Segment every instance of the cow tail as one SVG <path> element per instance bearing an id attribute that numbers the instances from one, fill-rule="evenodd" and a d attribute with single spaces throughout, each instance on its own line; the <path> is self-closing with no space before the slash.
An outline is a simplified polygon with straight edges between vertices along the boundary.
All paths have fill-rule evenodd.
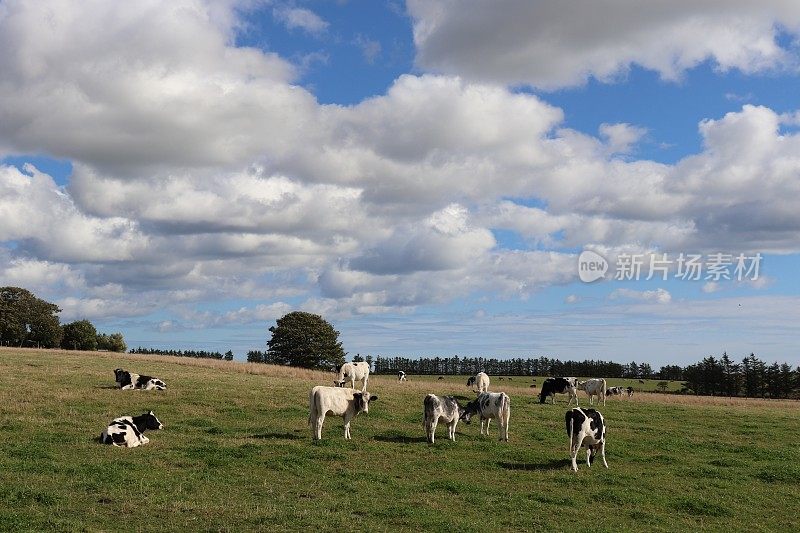
<path id="1" fill-rule="evenodd" d="M 602 379 L 602 388 L 603 398 L 607 397 L 606 396 L 607 388 L 607 383 L 605 379 Z"/>
<path id="2" fill-rule="evenodd" d="M 309 395 L 309 413 L 308 426 L 313 428 L 314 421 L 317 417 L 316 410 L 316 405 L 315 392 L 316 391 L 312 390 Z"/>

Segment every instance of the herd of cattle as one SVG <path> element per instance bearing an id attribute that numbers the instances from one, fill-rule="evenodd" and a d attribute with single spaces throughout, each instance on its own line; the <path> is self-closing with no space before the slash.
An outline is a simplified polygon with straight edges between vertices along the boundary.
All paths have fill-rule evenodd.
<path id="1" fill-rule="evenodd" d="M 585 391 L 592 406 L 595 398 L 604 405 L 607 396 L 627 394 L 630 399 L 633 393 L 632 387 L 607 387 L 605 379 L 592 379 L 580 381 L 573 377 L 555 377 L 544 380 L 539 397 L 540 403 L 545 403 L 548 397 L 555 403 L 555 394 L 568 394 L 568 408 L 574 399 L 576 406 L 565 413 L 565 424 L 570 443 L 570 458 L 573 471 L 577 471 L 576 459 L 580 448 L 586 448 L 587 465 L 591 465 L 598 453 L 606 469 L 605 448 L 606 426 L 602 413 L 592 408 L 583 409 L 578 406 L 578 390 Z M 435 441 L 435 429 L 440 422 L 448 425 L 448 439 L 455 441 L 456 426 L 461 419 L 468 425 L 472 417 L 479 416 L 481 423 L 481 435 L 488 435 L 491 419 L 498 419 L 500 440 L 507 442 L 511 407 L 510 397 L 504 392 L 489 392 L 490 379 L 486 373 L 480 372 L 466 382 L 477 394 L 476 399 L 462 405 L 452 396 L 426 395 L 423 401 L 423 418 L 427 441 L 433 445 Z M 309 422 L 314 440 L 320 440 L 325 419 L 328 414 L 344 418 L 344 439 L 351 439 L 350 422 L 361 413 L 368 413 L 370 403 L 376 401 L 379 397 L 366 391 L 369 378 L 369 365 L 365 362 L 342 364 L 332 387 L 319 385 L 312 388 L 309 394 Z M 149 439 L 143 434 L 147 430 L 161 430 L 164 426 L 150 410 L 139 416 L 125 416 L 114 419 L 100 436 L 100 442 L 114 446 L 135 447 L 148 443 Z M 165 390 L 167 385 L 160 379 L 115 369 L 116 384 L 120 389 Z M 398 381 L 408 381 L 403 371 L 398 373 Z M 361 382 L 361 391 L 356 391 L 355 382 Z"/>

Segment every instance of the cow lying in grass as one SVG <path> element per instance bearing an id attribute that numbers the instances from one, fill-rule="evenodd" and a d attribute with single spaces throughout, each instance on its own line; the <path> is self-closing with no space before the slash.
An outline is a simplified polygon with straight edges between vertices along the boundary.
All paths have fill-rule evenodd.
<path id="1" fill-rule="evenodd" d="M 166 390 L 166 384 L 161 379 L 129 372 L 119 368 L 114 370 L 116 383 L 119 388 L 123 390 L 139 389 L 144 390 Z"/>
<path id="2" fill-rule="evenodd" d="M 591 466 L 596 454 L 599 452 L 605 467 L 608 468 L 605 456 L 605 444 L 606 428 L 602 414 L 594 409 L 583 409 L 576 407 L 565 413 L 566 432 L 570 439 L 570 454 L 572 470 L 577 471 L 576 458 L 581 447 L 587 448 L 587 465 Z"/>
<path id="3" fill-rule="evenodd" d="M 144 435 L 145 429 L 158 430 L 163 429 L 163 425 L 154 414 L 152 410 L 137 417 L 126 416 L 115 418 L 100 435 L 100 442 L 120 447 L 136 447 L 148 443 L 149 439 Z"/>
<path id="4" fill-rule="evenodd" d="M 309 417 L 308 422 L 313 432 L 313 440 L 321 440 L 321 433 L 326 415 L 330 413 L 336 416 L 340 416 L 344 419 L 345 439 L 350 439 L 350 421 L 361 412 L 368 413 L 369 403 L 378 399 L 378 397 L 367 392 L 357 392 L 353 389 L 342 388 L 338 387 L 314 386 L 309 395 Z"/>
<path id="5" fill-rule="evenodd" d="M 510 399 L 506 393 L 502 392 L 497 393 L 481 392 L 474 401 L 468 403 L 464 408 L 464 413 L 460 416 L 466 423 L 470 424 L 470 418 L 474 415 L 480 415 L 481 423 L 481 435 L 487 435 L 491 418 L 497 418 L 500 426 L 500 441 L 508 441 L 508 428 L 510 416 Z"/>
<path id="6" fill-rule="evenodd" d="M 451 396 L 439 397 L 433 394 L 428 394 L 423 401 L 424 415 L 424 426 L 428 442 L 434 445 L 435 439 L 435 432 L 438 422 L 448 423 L 448 438 L 455 442 L 455 435 L 456 427 L 460 418 L 465 412 L 464 408 Z"/>

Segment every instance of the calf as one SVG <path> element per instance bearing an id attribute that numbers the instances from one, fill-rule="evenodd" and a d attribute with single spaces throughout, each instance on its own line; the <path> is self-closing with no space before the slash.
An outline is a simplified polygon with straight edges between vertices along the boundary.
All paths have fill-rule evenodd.
<path id="1" fill-rule="evenodd" d="M 605 407 L 605 401 L 607 389 L 606 380 L 601 378 L 595 378 L 579 382 L 576 388 L 584 390 L 589 398 L 590 405 L 593 405 L 594 396 L 598 396 L 598 403 L 601 398 Z"/>
<path id="2" fill-rule="evenodd" d="M 587 465 L 590 467 L 598 451 L 606 468 L 608 468 L 605 456 L 605 442 L 606 428 L 602 414 L 594 409 L 583 409 L 576 407 L 566 412 L 565 416 L 566 430 L 570 440 L 570 454 L 572 470 L 577 472 L 576 458 L 581 447 L 587 448 Z"/>
<path id="3" fill-rule="evenodd" d="M 630 386 L 629 385 L 625 391 L 627 392 L 628 398 L 631 398 L 634 392 L 634 391 L 633 387 Z"/>
<path id="4" fill-rule="evenodd" d="M 569 398 L 568 406 L 574 398 L 576 405 L 578 405 L 577 388 L 577 379 L 573 377 L 553 377 L 551 378 L 547 378 L 543 383 L 541 391 L 539 396 L 541 404 L 544 404 L 548 396 L 552 397 L 552 404 L 554 404 L 554 398 L 555 394 L 569 394 L 570 400 Z"/>
<path id="5" fill-rule="evenodd" d="M 355 363 L 347 363 L 343 364 L 339 371 L 338 376 L 334 383 L 338 387 L 344 387 L 346 382 L 350 382 L 352 390 L 355 388 L 355 381 L 362 381 L 362 392 L 366 391 L 370 369 L 370 365 L 365 362 L 357 362 Z"/>
<path id="6" fill-rule="evenodd" d="M 350 421 L 361 412 L 368 413 L 369 403 L 378 399 L 378 397 L 367 392 L 357 392 L 353 389 L 322 386 L 314 386 L 309 395 L 309 417 L 308 422 L 312 429 L 314 440 L 320 440 L 323 426 L 326 415 L 330 413 L 336 416 L 342 416 L 344 421 L 345 439 L 350 439 Z"/>
<path id="7" fill-rule="evenodd" d="M 120 447 L 136 447 L 148 443 L 149 439 L 144 435 L 144 431 L 148 429 L 155 430 L 163 429 L 163 425 L 157 418 L 152 411 L 148 412 L 136 417 L 125 416 L 114 419 L 100 435 L 100 443 L 109 444 Z"/>
<path id="8" fill-rule="evenodd" d="M 460 405 L 456 399 L 451 396 L 439 397 L 433 394 L 427 394 L 423 401 L 424 415 L 424 427 L 426 432 L 427 440 L 430 444 L 434 444 L 435 440 L 435 431 L 438 423 L 443 422 L 448 424 L 448 438 L 455 442 L 455 437 L 456 427 L 460 418 L 465 412 L 464 408 Z"/>
<path id="9" fill-rule="evenodd" d="M 510 399 L 506 393 L 502 392 L 495 393 L 481 392 L 476 399 L 465 406 L 464 411 L 460 418 L 469 424 L 472 416 L 478 414 L 480 415 L 481 425 L 481 435 L 487 435 L 491 418 L 497 418 L 500 426 L 500 440 L 508 442 L 508 430 L 510 415 Z"/>
<path id="10" fill-rule="evenodd" d="M 398 374 L 398 381 L 407 381 L 406 376 L 404 371 L 399 371 Z"/>
<path id="11" fill-rule="evenodd" d="M 606 396 L 613 396 L 620 395 L 622 394 L 624 390 L 623 388 L 619 386 L 614 386 L 616 387 L 611 387 L 607 389 L 606 394 Z"/>

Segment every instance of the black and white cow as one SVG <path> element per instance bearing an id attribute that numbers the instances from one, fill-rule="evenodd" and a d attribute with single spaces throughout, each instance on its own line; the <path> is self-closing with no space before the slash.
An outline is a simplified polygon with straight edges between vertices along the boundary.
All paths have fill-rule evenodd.
<path id="1" fill-rule="evenodd" d="M 547 397 L 552 397 L 552 405 L 554 401 L 555 394 L 569 394 L 569 398 L 568 406 L 573 400 L 579 406 L 577 392 L 577 378 L 573 377 L 553 377 L 547 379 L 543 382 L 541 391 L 539 397 L 541 405 L 545 403 Z"/>
<path id="2" fill-rule="evenodd" d="M 598 411 L 590 408 L 586 409 L 575 407 L 565 413 L 566 432 L 570 439 L 570 454 L 572 470 L 577 472 L 577 465 L 576 458 L 581 447 L 587 448 L 587 465 L 591 466 L 596 454 L 599 452 L 605 467 L 608 468 L 605 456 L 605 446 L 606 428 L 602 414 Z"/>
<path id="3" fill-rule="evenodd" d="M 466 385 L 471 388 L 474 386 L 476 380 L 476 376 L 472 376 L 468 378 Z"/>
<path id="4" fill-rule="evenodd" d="M 461 416 L 464 414 L 465 410 L 454 397 L 450 396 L 439 397 L 433 394 L 427 394 L 423 401 L 424 419 L 424 427 L 426 432 L 427 440 L 430 444 L 434 444 L 435 440 L 435 432 L 438 422 L 445 422 L 448 426 L 448 438 L 455 442 L 455 437 L 456 427 Z"/>
<path id="5" fill-rule="evenodd" d="M 629 399 L 630 398 L 631 398 L 634 393 L 634 391 L 633 387 L 630 386 L 629 385 L 625 391 L 627 394 Z"/>
<path id="6" fill-rule="evenodd" d="M 114 370 L 117 386 L 124 390 L 136 389 L 147 390 L 166 390 L 166 383 L 161 379 L 149 376 L 141 375 L 118 368 Z"/>
<path id="7" fill-rule="evenodd" d="M 613 387 L 609 387 L 606 392 L 606 396 L 614 396 L 621 395 L 624 391 L 623 387 L 617 386 Z"/>
<path id="8" fill-rule="evenodd" d="M 508 442 L 508 430 L 510 415 L 510 399 L 506 393 L 502 392 L 493 393 L 485 392 L 481 392 L 475 400 L 467 404 L 464 408 L 464 413 L 459 417 L 469 424 L 470 420 L 473 415 L 480 415 L 481 425 L 481 435 L 488 435 L 489 424 L 492 418 L 497 418 L 500 426 L 500 440 Z"/>
<path id="9" fill-rule="evenodd" d="M 398 381 L 407 381 L 405 372 L 403 371 L 398 371 Z"/>
<path id="10" fill-rule="evenodd" d="M 115 418 L 100 435 L 100 443 L 109 444 L 120 447 L 136 447 L 148 443 L 149 439 L 144 434 L 145 430 L 158 430 L 163 429 L 163 425 L 154 414 L 152 410 L 137 417 L 126 416 Z"/>

